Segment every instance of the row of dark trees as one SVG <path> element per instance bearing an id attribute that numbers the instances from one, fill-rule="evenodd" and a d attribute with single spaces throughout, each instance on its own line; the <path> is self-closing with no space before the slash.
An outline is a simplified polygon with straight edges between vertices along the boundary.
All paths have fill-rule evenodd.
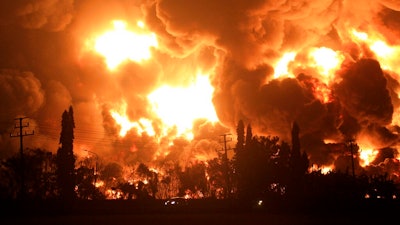
<path id="1" fill-rule="evenodd" d="M 294 202 L 302 202 L 339 201 L 358 201 L 365 198 L 384 199 L 389 200 L 399 198 L 399 184 L 390 179 L 389 174 L 380 174 L 368 175 L 362 172 L 357 175 L 347 169 L 346 171 L 332 171 L 323 174 L 321 170 L 311 171 L 310 166 L 309 158 L 306 152 L 301 149 L 299 134 L 300 130 L 297 123 L 293 123 L 291 134 L 291 144 L 284 141 L 279 141 L 278 137 L 253 136 L 251 126 L 248 125 L 246 131 L 243 122 L 239 121 L 237 128 L 238 141 L 235 150 L 235 156 L 232 162 L 233 180 L 237 189 L 233 191 L 238 199 L 254 199 L 261 196 L 271 199 L 284 199 Z M 354 163 L 356 155 L 351 154 L 349 162 Z"/>
<path id="2" fill-rule="evenodd" d="M 292 146 L 285 142 L 279 143 L 279 137 L 253 137 L 251 126 L 247 125 L 247 133 L 244 132 L 244 125 L 242 121 L 239 121 L 237 128 L 238 141 L 235 150 L 235 156 L 233 162 L 234 177 L 237 195 L 240 198 L 253 198 L 265 192 L 271 191 L 283 194 L 283 192 L 287 195 L 296 195 L 300 189 L 305 180 L 305 176 L 308 172 L 309 164 L 307 153 L 300 151 L 299 128 L 295 122 L 292 131 Z"/>
<path id="3" fill-rule="evenodd" d="M 77 159 L 73 152 L 74 128 L 73 108 L 71 107 L 62 114 L 62 128 L 60 136 L 60 145 L 56 154 L 40 149 L 31 149 L 25 153 L 24 162 L 24 176 L 20 176 L 21 160 L 18 155 L 3 160 L 0 165 L 0 199 L 16 199 L 22 196 L 28 199 L 61 199 L 65 201 L 76 199 L 103 199 L 108 198 L 131 199 L 164 199 L 169 197 L 186 195 L 201 198 L 206 197 L 232 199 L 245 199 L 249 200 L 263 197 L 271 199 L 288 199 L 292 201 L 309 201 L 317 199 L 360 199 L 366 197 L 392 199 L 398 195 L 399 190 L 395 183 L 385 175 L 368 176 L 364 175 L 354 176 L 346 172 L 333 171 L 325 175 L 320 171 L 309 171 L 310 164 L 307 153 L 302 150 L 299 137 L 300 129 L 295 122 L 292 127 L 291 143 L 280 141 L 278 137 L 254 136 L 250 124 L 245 127 L 244 121 L 239 121 L 237 127 L 237 142 L 234 152 L 234 157 L 230 161 L 223 153 L 217 158 L 204 162 L 196 162 L 183 168 L 177 163 L 165 163 L 162 174 L 141 163 L 132 167 L 130 181 L 123 176 L 123 167 L 116 163 L 98 164 L 97 159 L 95 167 L 89 158 L 76 163 Z M 26 188 L 20 188 L 21 177 L 25 177 Z"/>

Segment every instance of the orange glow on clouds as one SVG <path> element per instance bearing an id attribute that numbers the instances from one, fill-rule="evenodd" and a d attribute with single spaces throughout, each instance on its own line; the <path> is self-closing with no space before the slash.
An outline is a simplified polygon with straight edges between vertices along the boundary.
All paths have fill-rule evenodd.
<path id="1" fill-rule="evenodd" d="M 368 45 L 370 50 L 374 53 L 382 68 L 384 70 L 392 71 L 399 75 L 400 71 L 400 66 L 398 62 L 398 57 L 400 54 L 400 46 L 392 46 L 386 43 L 383 38 L 377 33 L 372 32 L 368 34 L 364 32 L 359 31 L 355 29 L 351 29 L 352 40 L 359 44 L 364 44 Z M 392 121 L 392 125 L 400 125 L 400 118 L 399 114 L 400 112 L 400 108 L 396 107 L 394 110 Z M 400 90 L 396 90 L 399 97 L 400 95 Z"/>
<path id="2" fill-rule="evenodd" d="M 332 80 L 334 79 L 336 70 L 340 68 L 341 65 L 345 58 L 343 54 L 326 47 L 316 47 L 308 50 L 303 63 L 296 62 L 297 53 L 293 51 L 284 53 L 280 59 L 275 63 L 274 70 L 274 79 L 283 78 L 290 78 L 294 77 L 293 70 L 292 72 L 293 67 L 298 67 L 305 70 L 309 69 L 313 69 L 317 73 L 313 75 L 323 82 L 314 82 L 313 85 L 314 96 L 322 102 L 324 103 L 328 103 L 332 101 L 332 94 L 329 86 Z"/>
<path id="3" fill-rule="evenodd" d="M 95 41 L 94 46 L 95 51 L 104 56 L 107 66 L 111 70 L 115 69 L 123 62 L 127 60 L 138 62 L 149 59 L 151 56 L 151 48 L 158 46 L 156 35 L 152 33 L 139 34 L 129 30 L 127 30 L 125 21 L 115 20 L 117 21 L 113 21 L 114 29 L 106 32 L 98 37 L 97 37 Z M 137 25 L 142 29 L 144 28 L 144 23 L 139 21 Z"/>
<path id="4" fill-rule="evenodd" d="M 294 61 L 296 56 L 296 53 L 294 52 L 286 52 L 288 53 L 283 54 L 282 58 L 278 60 L 274 67 L 274 78 L 278 78 L 284 76 L 289 76 L 288 66 L 290 62 Z"/>
<path id="5" fill-rule="evenodd" d="M 128 131 L 134 128 L 137 129 L 138 133 L 140 134 L 145 132 L 146 133 L 151 136 L 154 136 L 155 134 L 154 130 L 152 126 L 151 121 L 145 118 L 141 118 L 136 122 L 131 122 L 126 113 L 127 107 L 127 103 L 123 102 L 119 107 L 118 109 L 114 109 L 110 111 L 111 116 L 113 117 L 116 122 L 120 127 L 119 135 L 123 137 L 124 136 L 126 135 Z"/>
<path id="6" fill-rule="evenodd" d="M 308 68 L 312 68 L 316 70 L 319 74 L 314 74 L 326 84 L 329 84 L 331 80 L 335 76 L 335 72 L 341 65 L 345 58 L 343 54 L 326 47 L 316 47 L 310 49 L 307 54 L 307 61 L 300 64 L 296 60 L 297 53 L 293 51 L 284 53 L 280 59 L 275 63 L 274 68 L 274 78 L 289 77 L 294 77 L 290 68 L 294 65 L 304 69 Z M 293 62 L 292 66 L 289 65 Z"/>
<path id="7" fill-rule="evenodd" d="M 314 96 L 322 102 L 324 103 L 328 103 L 332 101 L 332 94 L 330 89 L 326 86 L 322 84 L 315 83 L 314 86 L 313 91 L 314 89 Z"/>
<path id="8" fill-rule="evenodd" d="M 378 61 L 380 62 L 382 69 L 389 70 L 398 73 L 400 72 L 400 67 L 398 64 L 398 56 L 400 53 L 400 46 L 391 46 L 385 42 L 384 38 L 383 38 L 378 34 L 369 34 L 353 29 L 352 28 L 351 33 L 352 37 L 353 35 L 353 40 L 360 44 L 364 43 L 369 46 L 370 50 L 374 53 Z"/>
<path id="9" fill-rule="evenodd" d="M 109 112 L 120 127 L 119 134 L 123 138 L 130 130 L 135 129 L 139 134 L 146 133 L 151 136 L 162 137 L 168 135 L 172 129 L 176 129 L 176 135 L 189 139 L 193 139 L 192 128 L 194 120 L 202 118 L 214 122 L 218 120 L 212 100 L 214 89 L 210 83 L 209 76 L 198 73 L 191 83 L 185 86 L 162 85 L 157 88 L 147 95 L 149 115 L 133 121 L 127 115 L 128 102 L 123 102 Z M 286 52 L 282 52 L 281 58 L 273 62 L 274 72 L 273 79 L 286 78 L 295 78 L 294 72 L 303 71 L 319 82 L 312 81 L 313 95 L 323 103 L 333 102 L 330 86 L 342 64 L 345 59 L 345 53 L 324 46 L 320 47 L 309 47 L 302 49 L 296 49 Z M 114 28 L 96 37 L 92 49 L 103 56 L 109 70 L 114 70 L 122 63 L 128 60 L 138 62 L 151 59 L 151 49 L 158 47 L 156 35 L 146 30 L 144 22 L 138 21 L 135 32 L 130 29 L 124 21 L 113 21 Z M 400 51 L 399 47 L 389 45 L 375 33 L 366 33 L 352 29 L 348 30 L 352 43 L 368 46 L 383 68 L 400 74 L 400 67 L 396 61 Z M 360 148 L 359 154 L 361 166 L 368 166 L 376 156 L 378 151 L 368 145 L 369 147 Z M 332 170 L 332 166 L 324 166 L 322 167 L 314 168 L 326 173 Z M 153 121 L 161 121 L 161 130 L 157 123 L 157 130 L 153 126 Z M 393 117 L 393 123 L 400 118 L 395 113 Z M 358 57 L 363 58 L 362 53 Z M 400 110 L 395 108 L 396 113 Z"/>

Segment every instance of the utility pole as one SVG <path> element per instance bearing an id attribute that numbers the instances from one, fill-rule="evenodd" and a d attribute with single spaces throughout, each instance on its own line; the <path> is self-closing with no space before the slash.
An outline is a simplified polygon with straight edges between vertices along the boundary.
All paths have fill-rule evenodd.
<path id="1" fill-rule="evenodd" d="M 97 179 L 97 175 L 98 159 L 98 154 L 92 151 L 88 150 L 82 150 L 87 152 L 95 156 L 95 164 L 93 169 L 94 181 L 94 185 L 96 185 Z"/>
<path id="2" fill-rule="evenodd" d="M 10 133 L 10 137 L 19 137 L 20 139 L 20 175 L 21 179 L 20 188 L 20 196 L 23 200 L 25 196 L 25 189 L 24 164 L 23 145 L 23 137 L 26 136 L 30 135 L 34 135 L 34 131 L 30 132 L 23 131 L 23 128 L 28 127 L 29 127 L 29 122 L 24 124 L 23 125 L 23 120 L 27 118 L 28 117 L 21 117 L 14 119 L 20 122 L 17 124 L 15 124 L 14 128 L 17 129 L 19 128 L 19 132 L 15 133 L 17 134 Z"/>
<path id="3" fill-rule="evenodd" d="M 352 174 L 352 175 L 355 180 L 355 173 L 354 158 L 354 147 L 358 146 L 355 144 L 353 139 L 352 139 L 350 140 L 349 141 L 348 146 L 350 149 L 351 158 Z"/>
<path id="4" fill-rule="evenodd" d="M 227 198 L 230 194 L 231 190 L 230 180 L 229 171 L 229 163 L 227 151 L 231 149 L 228 149 L 227 146 L 227 142 L 229 141 L 233 141 L 230 139 L 231 140 L 227 140 L 227 136 L 229 136 L 232 134 L 224 134 L 220 136 L 223 136 L 224 150 L 225 169 L 226 189 L 227 189 L 225 193 L 225 197 Z"/>

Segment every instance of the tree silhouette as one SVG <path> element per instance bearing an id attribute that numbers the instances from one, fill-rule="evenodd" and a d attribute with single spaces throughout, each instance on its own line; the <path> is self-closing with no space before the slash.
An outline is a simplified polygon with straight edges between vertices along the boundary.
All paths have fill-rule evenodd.
<path id="1" fill-rule="evenodd" d="M 250 124 L 248 124 L 247 126 L 246 133 L 245 144 L 248 148 L 249 145 L 251 145 L 253 138 L 252 128 Z"/>
<path id="2" fill-rule="evenodd" d="M 245 127 L 243 121 L 241 120 L 239 120 L 236 131 L 237 133 L 237 142 L 236 147 L 235 149 L 236 153 L 243 150 L 245 142 L 245 130 L 244 132 Z"/>
<path id="3" fill-rule="evenodd" d="M 270 156 L 271 151 L 265 148 L 266 146 L 271 147 L 263 142 L 265 140 L 259 137 L 253 137 L 251 125 L 248 125 L 246 135 L 242 132 L 244 129 L 244 125 L 240 121 L 237 129 L 238 135 L 245 135 L 245 142 L 243 147 L 241 150 L 237 150 L 233 161 L 235 184 L 238 186 L 236 187 L 237 193 L 237 197 L 241 199 L 250 199 L 260 195 L 263 191 L 267 189 L 268 171 L 268 164 Z M 239 137 L 238 141 L 242 139 Z M 239 143 L 238 146 L 242 146 Z"/>
<path id="4" fill-rule="evenodd" d="M 19 174 L 21 170 L 20 167 L 21 167 L 20 158 L 20 154 L 17 155 L 13 156 L 12 156 L 5 160 L 1 161 L 0 168 L 1 168 L 0 179 L 0 198 L 3 199 L 16 199 L 18 195 L 18 191 L 20 186 L 20 178 L 21 176 Z"/>
<path id="5" fill-rule="evenodd" d="M 115 188 L 117 185 L 122 179 L 122 166 L 115 162 L 109 162 L 111 163 L 107 163 L 100 173 L 100 179 L 104 181 L 106 189 L 107 188 Z"/>
<path id="6" fill-rule="evenodd" d="M 158 174 L 155 172 L 149 169 L 145 164 L 141 163 L 140 163 L 136 170 L 137 173 L 142 179 L 147 181 L 146 184 L 143 185 L 143 189 L 146 189 L 146 193 L 151 193 L 151 195 L 154 199 L 158 190 Z"/>
<path id="7" fill-rule="evenodd" d="M 224 197 L 225 197 L 223 192 L 221 191 L 227 186 L 226 183 L 225 174 L 224 172 L 225 166 L 223 162 L 223 158 L 222 154 L 217 154 L 220 156 L 217 158 L 215 158 L 211 160 L 207 161 L 208 166 L 207 167 L 207 173 L 209 178 L 208 183 L 209 195 L 215 198 L 220 199 Z"/>
<path id="8" fill-rule="evenodd" d="M 293 124 L 291 133 L 292 137 L 292 143 L 289 161 L 289 169 L 290 173 L 288 174 L 289 178 L 289 184 L 288 194 L 294 196 L 298 197 L 298 196 L 302 195 L 302 191 L 305 189 L 304 184 L 305 176 L 308 171 L 309 163 L 307 154 L 305 152 L 301 153 L 301 148 L 299 135 L 300 131 L 298 124 L 295 121 Z"/>
<path id="9" fill-rule="evenodd" d="M 304 187 L 304 178 L 308 171 L 309 162 L 307 153 L 301 151 L 299 134 L 300 130 L 297 123 L 293 123 L 292 132 L 292 141 L 291 145 L 284 141 L 278 144 L 279 138 L 277 137 L 253 136 L 251 125 L 247 125 L 246 133 L 244 133 L 244 123 L 240 121 L 237 128 L 238 136 L 238 143 L 234 158 L 234 167 L 238 197 L 242 199 L 253 199 L 260 195 L 264 195 L 268 192 L 280 195 L 286 195 L 297 196 Z M 244 143 L 239 143 L 244 140 Z"/>
<path id="10" fill-rule="evenodd" d="M 56 167 L 55 162 L 55 156 L 50 152 L 40 149 L 32 149 L 26 152 L 25 162 L 26 168 L 30 168 L 26 172 L 27 197 L 33 199 L 51 199 L 56 197 L 56 182 L 55 171 Z"/>
<path id="11" fill-rule="evenodd" d="M 95 185 L 96 176 L 94 173 L 93 168 L 90 168 L 85 165 L 81 165 L 76 171 L 76 175 L 77 197 L 80 199 L 92 200 L 95 199 L 103 199 L 105 198 L 104 194 L 100 192 L 98 188 Z"/>
<path id="12" fill-rule="evenodd" d="M 74 124 L 73 111 L 72 106 L 70 106 L 68 112 L 66 109 L 62 115 L 62 126 L 60 138 L 60 147 L 58 148 L 56 160 L 57 168 L 56 172 L 57 176 L 57 182 L 60 194 L 61 199 L 66 200 L 73 200 L 76 196 L 74 189 L 75 189 L 75 157 L 73 153 L 73 145 L 75 122 Z"/>
<path id="13" fill-rule="evenodd" d="M 280 148 L 279 149 L 273 160 L 272 164 L 274 165 L 274 169 L 273 171 L 274 177 L 273 184 L 278 186 L 281 193 L 281 194 L 286 193 L 287 185 L 289 182 L 289 176 L 288 176 L 290 168 L 289 169 L 290 151 L 290 146 L 287 142 L 283 141 L 282 141 L 278 148 Z"/>
<path id="14" fill-rule="evenodd" d="M 232 177 L 233 183 L 236 183 L 237 197 L 242 198 L 244 198 L 244 196 L 246 192 L 246 174 L 245 174 L 247 163 L 248 160 L 246 159 L 247 155 L 245 152 L 245 130 L 244 132 L 245 127 L 243 122 L 241 119 L 238 123 L 236 131 L 237 131 L 237 142 L 235 152 L 235 154 L 233 158 L 233 162 L 234 172 Z"/>
<path id="15" fill-rule="evenodd" d="M 187 191 L 190 191 L 193 197 L 200 197 L 195 193 L 199 193 L 203 194 L 206 192 L 207 188 L 206 168 L 204 163 L 198 162 L 195 163 L 189 166 L 185 167 L 185 170 L 180 173 L 181 186 L 180 187 L 180 194 L 182 195 L 186 194 Z"/>
<path id="16" fill-rule="evenodd" d="M 45 150 L 39 149 L 29 149 L 25 155 L 25 167 L 27 168 L 25 171 L 26 198 L 29 199 L 41 200 L 46 199 L 52 199 L 57 197 L 57 192 L 55 172 L 55 155 L 48 151 Z M 20 170 L 20 156 L 19 154 L 2 161 L 0 164 L 0 199 L 16 199 L 18 187 L 20 180 L 18 174 Z"/>
<path id="17" fill-rule="evenodd" d="M 181 170 L 181 165 L 180 167 L 179 163 L 170 161 L 170 162 L 166 163 L 165 166 L 165 175 L 161 177 L 159 184 L 160 186 L 158 193 L 161 198 L 165 198 L 163 199 L 174 197 L 178 195 L 179 193 L 180 184 L 180 180 L 179 178 Z"/>

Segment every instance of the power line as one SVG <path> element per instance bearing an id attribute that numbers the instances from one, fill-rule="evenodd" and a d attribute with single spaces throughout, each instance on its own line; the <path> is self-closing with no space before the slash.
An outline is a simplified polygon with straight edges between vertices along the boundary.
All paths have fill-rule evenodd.
<path id="1" fill-rule="evenodd" d="M 223 136 L 224 149 L 224 153 L 225 169 L 226 188 L 227 189 L 225 193 L 225 197 L 229 197 L 231 190 L 230 180 L 229 171 L 229 163 L 227 151 L 232 149 L 230 147 L 228 150 L 227 146 L 227 142 L 229 142 L 233 140 L 231 139 L 227 140 L 227 136 L 229 136 L 232 134 L 223 134 L 219 136 Z"/>
<path id="2" fill-rule="evenodd" d="M 10 133 L 10 137 L 19 137 L 20 139 L 20 169 L 21 183 L 20 192 L 21 198 L 24 198 L 25 194 L 25 187 L 24 168 L 24 164 L 23 145 L 23 137 L 25 136 L 34 135 L 34 131 L 29 132 L 25 131 L 23 133 L 23 128 L 28 127 L 29 127 L 29 122 L 24 124 L 23 125 L 23 120 L 27 118 L 28 117 L 21 117 L 14 119 L 19 121 L 19 123 L 17 124 L 15 124 L 14 128 L 17 129 L 19 128 L 19 132 L 15 133 L 17 134 Z"/>

